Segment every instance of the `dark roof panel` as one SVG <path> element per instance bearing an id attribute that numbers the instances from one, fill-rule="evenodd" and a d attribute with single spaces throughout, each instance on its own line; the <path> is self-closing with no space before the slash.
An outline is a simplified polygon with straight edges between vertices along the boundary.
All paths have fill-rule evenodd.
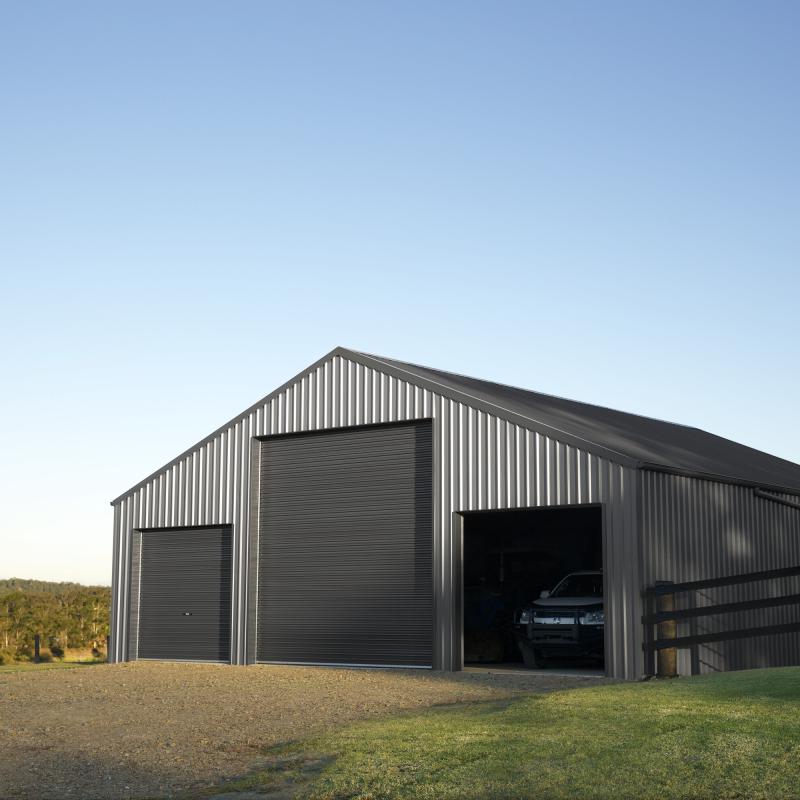
<path id="1" fill-rule="evenodd" d="M 353 353 L 382 363 L 467 398 L 471 397 L 496 407 L 499 417 L 502 410 L 524 417 L 551 431 L 556 438 L 559 431 L 588 445 L 604 449 L 636 461 L 640 465 L 688 474 L 724 478 L 738 482 L 800 491 L 800 465 L 715 435 L 699 429 L 535 392 L 367 354 Z"/>

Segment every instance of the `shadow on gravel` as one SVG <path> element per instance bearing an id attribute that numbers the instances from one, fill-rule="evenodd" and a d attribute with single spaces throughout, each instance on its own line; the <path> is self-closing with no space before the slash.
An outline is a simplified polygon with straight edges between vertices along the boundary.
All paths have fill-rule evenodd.
<path id="1" fill-rule="evenodd" d="M 10 770 L 6 758 L 0 758 L 0 800 L 41 800 L 47 798 L 90 800 L 140 800 L 173 796 L 175 784 L 182 784 L 189 791 L 187 782 L 179 770 L 175 772 L 146 769 L 131 760 L 97 759 L 87 755 L 79 756 L 59 752 L 58 748 L 44 742 L 40 745 L 19 747 L 14 763 L 24 762 L 26 767 Z"/>
<path id="2" fill-rule="evenodd" d="M 196 798 L 206 800 L 265 800 L 292 800 L 302 789 L 313 781 L 327 765 L 333 761 L 332 757 L 310 755 L 306 753 L 284 753 L 266 757 L 255 770 L 244 777 L 202 790 L 189 790 L 176 795 L 176 800 L 192 800 Z"/>

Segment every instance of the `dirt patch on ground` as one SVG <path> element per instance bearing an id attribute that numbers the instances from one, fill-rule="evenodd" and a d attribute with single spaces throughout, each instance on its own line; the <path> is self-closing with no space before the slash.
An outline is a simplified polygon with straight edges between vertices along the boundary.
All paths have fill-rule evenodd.
<path id="1" fill-rule="evenodd" d="M 17 799 L 49 797 L 102 798 L 167 797 L 181 789 L 212 784 L 247 772 L 265 748 L 312 734 L 352 720 L 441 704 L 498 699 L 524 692 L 549 690 L 597 683 L 597 679 L 500 673 L 439 673 L 393 670 L 361 670 L 268 666 L 235 667 L 219 665 L 142 662 L 0 675 L 0 797 Z"/>

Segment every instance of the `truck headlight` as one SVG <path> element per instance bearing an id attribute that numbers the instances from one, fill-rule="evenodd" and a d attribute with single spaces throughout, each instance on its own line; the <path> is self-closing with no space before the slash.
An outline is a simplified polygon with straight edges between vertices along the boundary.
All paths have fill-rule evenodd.
<path id="1" fill-rule="evenodd" d="M 604 610 L 588 611 L 578 616 L 578 620 L 579 624 L 588 625 L 604 625 Z"/>
<path id="2" fill-rule="evenodd" d="M 518 619 L 519 624 L 527 624 L 531 622 L 531 613 L 530 609 L 524 609 L 520 611 L 519 617 L 519 621 Z"/>

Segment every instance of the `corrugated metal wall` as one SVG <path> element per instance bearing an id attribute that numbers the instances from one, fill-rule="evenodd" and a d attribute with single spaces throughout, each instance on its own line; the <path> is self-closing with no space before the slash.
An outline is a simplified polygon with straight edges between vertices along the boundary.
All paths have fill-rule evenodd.
<path id="1" fill-rule="evenodd" d="M 641 474 L 642 494 L 642 578 L 648 586 L 657 580 L 688 581 L 800 565 L 800 510 L 756 496 L 752 488 L 644 470 Z M 800 633 L 709 644 L 678 652 L 680 674 L 704 673 L 712 671 L 800 664 Z M 800 577 L 712 589 L 678 595 L 678 608 L 800 593 Z M 689 635 L 797 621 L 797 607 L 790 606 L 700 619 L 680 626 L 678 635 Z M 797 498 L 783 497 L 797 503 Z"/>
<path id="2" fill-rule="evenodd" d="M 609 673 L 620 678 L 637 678 L 642 673 L 637 512 L 638 478 L 635 471 L 411 383 L 369 363 L 335 355 L 268 397 L 239 418 L 115 501 L 112 624 L 112 659 L 129 659 L 126 631 L 131 611 L 130 580 L 132 530 L 142 527 L 212 524 L 233 524 L 233 599 L 231 657 L 234 664 L 247 661 L 247 615 L 250 544 L 249 538 L 251 445 L 254 436 L 355 425 L 429 418 L 433 420 L 434 456 L 434 596 L 436 627 L 434 665 L 445 669 L 461 664 L 460 601 L 460 525 L 454 524 L 453 513 L 458 511 L 601 502 L 604 506 L 607 641 L 606 662 Z"/>

